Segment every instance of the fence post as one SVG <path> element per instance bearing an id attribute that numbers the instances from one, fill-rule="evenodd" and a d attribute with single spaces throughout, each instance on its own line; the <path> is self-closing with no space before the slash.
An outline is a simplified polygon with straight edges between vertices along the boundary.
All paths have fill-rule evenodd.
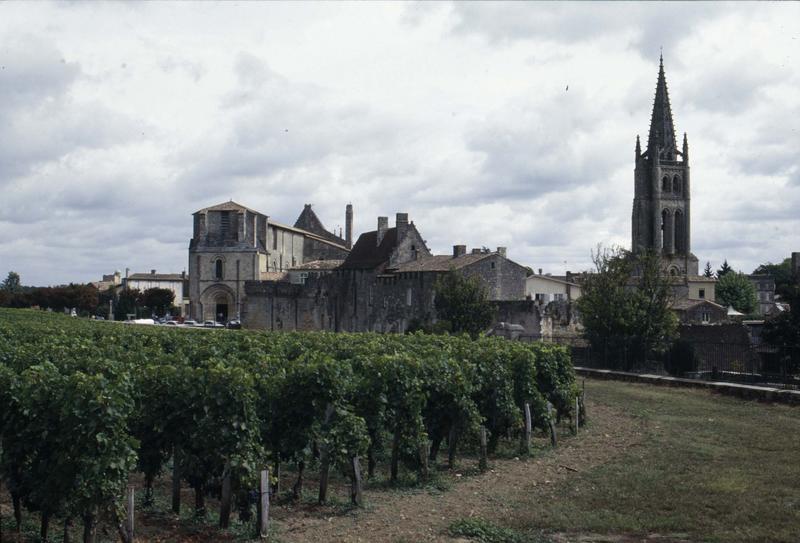
<path id="1" fill-rule="evenodd" d="M 430 445 L 427 439 L 425 439 L 424 442 L 420 443 L 418 453 L 420 464 L 420 475 L 423 481 L 427 481 L 429 478 L 429 461 Z"/>
<path id="2" fill-rule="evenodd" d="M 552 448 L 557 446 L 557 434 L 554 420 L 553 419 L 553 405 L 548 400 L 547 405 L 547 413 L 549 430 L 550 430 L 551 444 Z"/>
<path id="3" fill-rule="evenodd" d="M 318 502 L 321 505 L 325 503 L 327 499 L 327 494 L 330 465 L 330 452 L 327 445 L 323 445 L 320 449 L 320 476 Z M 334 409 L 333 405 L 328 402 L 326 409 L 322 426 L 327 431 Z"/>
<path id="4" fill-rule="evenodd" d="M 521 454 L 529 454 L 530 452 L 531 437 L 532 431 L 532 422 L 530 406 L 530 402 L 524 402 L 524 429 L 523 440 L 521 446 Z"/>
<path id="5" fill-rule="evenodd" d="M 488 468 L 487 441 L 487 430 L 485 426 L 481 425 L 480 430 L 480 447 L 479 468 L 481 472 L 485 472 Z"/>
<path id="6" fill-rule="evenodd" d="M 363 495 L 362 474 L 358 455 L 351 458 L 352 476 L 351 499 L 352 505 L 363 506 Z"/>
<path id="7" fill-rule="evenodd" d="M 219 527 L 228 529 L 231 509 L 231 483 L 230 466 L 226 466 L 224 471 L 221 492 L 220 508 Z"/>
<path id="8" fill-rule="evenodd" d="M 580 414 L 579 395 L 576 395 L 575 400 L 574 428 L 575 434 L 577 436 L 579 431 L 580 419 Z"/>
<path id="9" fill-rule="evenodd" d="M 135 491 L 133 486 L 128 486 L 127 499 L 127 508 L 126 529 L 128 536 L 128 541 L 132 543 L 134 540 L 134 520 L 135 498 Z"/>
<path id="10" fill-rule="evenodd" d="M 173 450 L 173 461 L 172 484 L 172 512 L 177 515 L 180 515 L 181 503 L 181 481 L 178 457 L 178 449 L 176 446 Z"/>
<path id="11" fill-rule="evenodd" d="M 260 472 L 259 491 L 259 499 L 257 519 L 257 536 L 263 539 L 267 539 L 269 520 L 269 467 Z"/>

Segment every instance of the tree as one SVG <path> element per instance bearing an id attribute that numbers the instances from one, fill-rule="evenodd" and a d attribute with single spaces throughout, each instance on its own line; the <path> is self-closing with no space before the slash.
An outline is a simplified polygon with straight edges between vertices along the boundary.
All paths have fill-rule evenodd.
<path id="1" fill-rule="evenodd" d="M 478 278 L 473 276 L 466 277 L 452 270 L 437 280 L 434 288 L 435 296 L 434 303 L 438 319 L 449 322 L 451 331 L 455 333 L 467 332 L 474 339 L 491 325 L 494 317 L 494 309 L 488 300 L 486 291 Z"/>
<path id="2" fill-rule="evenodd" d="M 757 301 L 755 288 L 745 274 L 735 273 L 727 273 L 721 276 L 716 287 L 716 298 L 719 303 L 725 306 L 731 306 L 736 310 L 745 313 L 751 313 L 756 310 Z"/>
<path id="3" fill-rule="evenodd" d="M 796 286 L 788 292 L 786 298 L 790 305 L 790 311 L 782 313 L 775 317 L 768 319 L 764 326 L 763 337 L 765 341 L 779 349 L 781 360 L 788 373 L 795 373 L 800 371 L 800 286 Z"/>
<path id="4" fill-rule="evenodd" d="M 733 271 L 732 267 L 727 263 L 727 259 L 725 259 L 722 266 L 720 268 L 717 272 L 717 278 L 720 279 Z"/>
<path id="5" fill-rule="evenodd" d="M 775 282 L 775 293 L 786 299 L 790 294 L 791 289 L 795 282 L 791 267 L 791 258 L 786 258 L 779 264 L 768 263 L 758 266 L 753 272 L 753 274 L 765 274 L 771 276 Z"/>
<path id="6" fill-rule="evenodd" d="M 703 276 L 709 278 L 710 278 L 714 277 L 714 273 L 711 266 L 709 261 L 707 261 L 704 271 Z"/>
<path id="7" fill-rule="evenodd" d="M 0 289 L 10 294 L 17 294 L 22 292 L 22 287 L 20 278 L 19 274 L 13 271 L 10 271 L 7 276 L 7 277 L 0 285 Z"/>
<path id="8" fill-rule="evenodd" d="M 672 293 L 670 281 L 658 254 L 652 253 L 633 255 L 620 248 L 604 249 L 598 248 L 597 253 L 593 253 L 595 272 L 585 276 L 581 297 L 577 303 L 583 322 L 586 336 L 595 351 L 603 357 L 605 362 L 613 366 L 628 369 L 646 361 L 650 356 L 662 353 L 669 348 L 677 333 L 677 319 L 670 307 Z"/>
<path id="9" fill-rule="evenodd" d="M 151 288 L 145 290 L 142 294 L 141 301 L 150 311 L 155 313 L 159 316 L 162 316 L 171 309 L 174 303 L 174 293 L 171 289 L 157 288 Z"/>
<path id="10" fill-rule="evenodd" d="M 138 308 L 142 305 L 141 292 L 137 289 L 132 289 L 124 288 L 119 292 L 119 296 L 115 308 L 115 320 L 125 320 L 129 314 L 135 314 L 138 318 Z"/>

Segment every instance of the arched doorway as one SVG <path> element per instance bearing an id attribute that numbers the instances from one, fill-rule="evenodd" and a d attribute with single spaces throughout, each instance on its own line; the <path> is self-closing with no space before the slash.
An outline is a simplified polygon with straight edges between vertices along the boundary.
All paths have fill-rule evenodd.
<path id="1" fill-rule="evenodd" d="M 202 304 L 202 320 L 212 320 L 222 323 L 226 323 L 231 319 L 236 317 L 236 302 L 234 293 L 230 288 L 224 285 L 213 285 L 204 291 L 201 295 L 200 300 Z"/>

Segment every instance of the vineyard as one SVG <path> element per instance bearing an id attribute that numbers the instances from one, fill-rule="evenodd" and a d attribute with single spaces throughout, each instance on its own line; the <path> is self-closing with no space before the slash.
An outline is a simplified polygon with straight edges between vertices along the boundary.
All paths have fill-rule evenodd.
<path id="1" fill-rule="evenodd" d="M 152 498 L 154 480 L 168 472 L 178 490 L 182 482 L 193 489 L 196 514 L 206 515 L 206 496 L 220 497 L 219 526 L 227 527 L 232 509 L 243 519 L 249 519 L 261 469 L 291 466 L 297 473 L 291 493 L 300 499 L 306 469 L 319 469 L 318 502 L 326 502 L 328 470 L 340 470 L 353 478 L 353 503 L 360 503 L 360 461 L 365 463 L 367 480 L 383 463 L 394 482 L 404 472 L 424 482 L 441 455 L 453 466 L 460 454 L 493 453 L 500 440 L 518 440 L 523 450 L 531 429 L 551 430 L 555 421 L 573 417 L 578 393 L 568 352 L 558 346 L 450 336 L 308 333 L 279 333 L 181 330 L 86 321 L 32 311 L 0 310 L 0 474 L 3 492 L 10 493 L 17 527 L 25 514 L 40 518 L 42 539 L 46 541 L 52 518 L 83 525 L 83 541 L 94 541 L 98 522 L 114 525 L 123 541 L 131 539 L 123 527 L 125 493 L 130 477 L 138 475 L 144 479 L 145 501 Z M 180 493 L 173 494 L 173 510 L 180 510 Z"/>

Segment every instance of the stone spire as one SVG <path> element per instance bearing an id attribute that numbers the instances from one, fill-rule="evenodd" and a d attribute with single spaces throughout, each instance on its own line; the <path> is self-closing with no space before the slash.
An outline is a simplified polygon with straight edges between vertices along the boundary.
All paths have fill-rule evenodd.
<path id="1" fill-rule="evenodd" d="M 676 139 L 664 70 L 662 54 L 660 58 L 659 73 L 650 126 L 647 154 L 652 158 L 657 157 L 663 160 L 675 160 Z"/>
<path id="2" fill-rule="evenodd" d="M 641 148 L 639 135 L 637 133 L 636 141 L 635 152 L 635 156 L 638 160 L 641 154 Z"/>
<path id="3" fill-rule="evenodd" d="M 688 162 L 689 158 L 688 141 L 686 132 L 684 132 L 683 143 L 683 149 L 682 154 L 684 162 Z"/>

